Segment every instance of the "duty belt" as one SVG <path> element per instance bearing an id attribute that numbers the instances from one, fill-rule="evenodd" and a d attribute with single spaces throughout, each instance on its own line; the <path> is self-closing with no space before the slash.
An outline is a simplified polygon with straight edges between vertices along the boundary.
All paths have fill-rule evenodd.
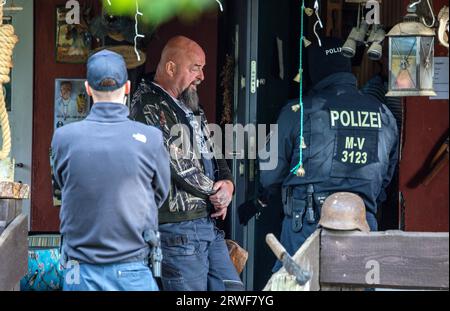
<path id="1" fill-rule="evenodd" d="M 282 192 L 283 208 L 285 215 L 292 218 L 292 230 L 295 232 L 300 232 L 303 226 L 303 218 L 306 212 L 306 223 L 311 224 L 317 223 L 317 222 L 320 217 L 321 207 L 325 199 L 332 193 L 326 192 L 320 192 L 315 193 L 313 184 L 310 184 L 306 186 L 307 188 L 307 193 L 306 200 L 297 198 L 293 194 L 293 187 L 288 187 L 284 188 Z"/>

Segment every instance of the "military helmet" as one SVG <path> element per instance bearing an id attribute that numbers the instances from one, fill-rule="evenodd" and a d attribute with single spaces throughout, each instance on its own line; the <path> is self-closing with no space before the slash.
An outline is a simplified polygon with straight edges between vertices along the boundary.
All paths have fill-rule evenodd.
<path id="1" fill-rule="evenodd" d="M 358 195 L 346 192 L 340 192 L 329 196 L 325 201 L 322 207 L 321 216 L 319 223 L 319 225 L 327 229 L 340 230 L 359 230 L 365 232 L 369 232 L 370 230 L 366 218 L 366 211 L 364 202 Z"/>

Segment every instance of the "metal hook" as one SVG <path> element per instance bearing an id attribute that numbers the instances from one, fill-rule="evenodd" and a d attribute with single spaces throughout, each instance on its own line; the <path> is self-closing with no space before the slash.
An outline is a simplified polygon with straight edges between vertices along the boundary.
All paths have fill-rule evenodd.
<path id="1" fill-rule="evenodd" d="M 435 25 L 436 21 L 436 17 L 435 16 L 431 5 L 430 0 L 427 0 L 428 7 L 430 12 L 433 19 L 433 21 L 431 24 L 427 24 L 427 23 L 424 17 L 422 17 L 422 22 L 426 27 L 431 28 Z M 410 4 L 408 7 L 410 8 L 414 8 L 414 7 L 422 2 L 422 0 L 419 0 L 415 2 Z"/>

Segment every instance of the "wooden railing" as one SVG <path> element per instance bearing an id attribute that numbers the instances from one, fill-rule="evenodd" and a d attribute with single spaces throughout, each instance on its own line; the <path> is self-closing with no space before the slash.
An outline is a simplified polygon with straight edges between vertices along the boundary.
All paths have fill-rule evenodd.
<path id="1" fill-rule="evenodd" d="M 449 290 L 449 233 L 417 233 L 397 231 L 375 232 L 371 233 L 331 231 L 319 228 L 304 244 L 292 258 L 303 268 L 312 272 L 312 278 L 306 285 L 300 286 L 295 282 L 294 278 L 283 269 L 273 275 L 267 284 L 265 290 L 360 290 L 367 288 L 410 289 Z"/>

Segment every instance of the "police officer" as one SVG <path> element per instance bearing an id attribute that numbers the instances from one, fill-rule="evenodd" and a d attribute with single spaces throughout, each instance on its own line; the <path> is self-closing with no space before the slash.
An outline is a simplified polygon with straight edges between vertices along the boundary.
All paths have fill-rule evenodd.
<path id="1" fill-rule="evenodd" d="M 307 50 L 309 72 L 312 88 L 308 96 L 303 99 L 304 111 L 304 142 L 300 142 L 300 111 L 295 112 L 292 108 L 299 100 L 288 103 L 282 110 L 278 120 L 278 129 L 270 139 L 279 139 L 277 150 L 270 150 L 271 154 L 279 159 L 275 170 L 261 171 L 261 182 L 264 188 L 281 183 L 285 218 L 282 225 L 281 242 L 290 254 L 294 254 L 306 239 L 316 230 L 320 215 L 320 208 L 325 198 L 333 193 L 345 191 L 357 194 L 363 199 L 367 210 L 367 221 L 372 231 L 377 230 L 376 212 L 378 204 L 385 199 L 384 189 L 388 186 L 393 174 L 398 157 L 398 132 L 395 119 L 387 107 L 373 97 L 365 95 L 358 91 L 356 78 L 351 72 L 351 61 L 340 54 L 342 43 L 339 39 L 324 38 L 321 47 L 312 44 Z M 289 171 L 299 163 L 299 147 L 302 147 L 303 165 L 306 175 L 301 178 Z M 272 271 L 276 271 L 282 266 L 278 261 Z"/>

